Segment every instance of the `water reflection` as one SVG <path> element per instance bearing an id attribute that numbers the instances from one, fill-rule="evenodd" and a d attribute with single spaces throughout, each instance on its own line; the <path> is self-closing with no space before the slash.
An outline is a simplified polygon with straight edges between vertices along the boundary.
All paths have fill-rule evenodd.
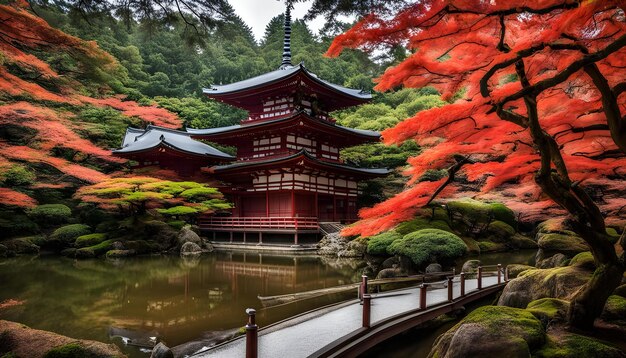
<path id="1" fill-rule="evenodd" d="M 9 299 L 25 300 L 25 304 L 0 310 L 0 318 L 20 322 L 32 327 L 56 332 L 73 337 L 107 342 L 110 336 L 124 336 L 134 335 L 135 343 L 157 335 L 171 346 L 203 336 L 206 332 L 228 330 L 242 326 L 245 320 L 244 309 L 248 307 L 261 307 L 256 295 L 277 295 L 340 285 L 358 280 L 360 263 L 353 261 L 329 261 L 314 257 L 269 256 L 256 254 L 215 254 L 189 260 L 175 257 L 152 257 L 115 261 L 90 260 L 80 261 L 55 257 L 43 257 L 35 259 L 19 258 L 0 261 L 0 302 Z M 326 297 L 259 311 L 259 324 L 265 325 L 329 302 L 333 299 Z"/>

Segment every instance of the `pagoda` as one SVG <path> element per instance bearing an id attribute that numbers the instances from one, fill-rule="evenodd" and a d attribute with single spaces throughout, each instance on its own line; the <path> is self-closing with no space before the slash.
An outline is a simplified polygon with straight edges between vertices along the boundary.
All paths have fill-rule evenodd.
<path id="1" fill-rule="evenodd" d="M 213 166 L 209 171 L 224 184 L 220 189 L 235 204 L 230 216 L 206 216 L 199 221 L 201 229 L 213 232 L 214 240 L 223 239 L 236 242 L 295 243 L 317 240 L 320 227 L 327 223 L 346 224 L 357 220 L 358 181 L 385 176 L 388 169 L 366 169 L 345 165 L 338 154 L 342 148 L 381 140 L 379 132 L 354 129 L 337 125 L 329 112 L 365 103 L 371 100 L 371 93 L 361 90 L 348 88 L 324 81 L 306 69 L 303 63 L 292 65 L 291 60 L 290 40 L 291 34 L 291 5 L 288 1 L 284 25 L 285 32 L 282 62 L 277 70 L 239 82 L 202 89 L 203 93 L 210 98 L 248 111 L 250 117 L 233 126 L 205 129 L 186 129 L 192 138 L 237 147 L 236 160 L 229 164 Z"/>

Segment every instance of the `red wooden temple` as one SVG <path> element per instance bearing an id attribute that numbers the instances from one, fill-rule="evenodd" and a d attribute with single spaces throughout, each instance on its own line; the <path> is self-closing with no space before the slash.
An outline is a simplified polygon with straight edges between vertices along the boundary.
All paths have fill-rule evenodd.
<path id="1" fill-rule="evenodd" d="M 387 175 L 388 170 L 359 168 L 345 165 L 338 154 L 342 148 L 380 140 L 380 132 L 354 129 L 337 125 L 329 112 L 365 103 L 371 99 L 371 94 L 362 90 L 346 88 L 323 80 L 307 70 L 303 64 L 292 65 L 290 47 L 290 5 L 285 16 L 285 37 L 282 63 L 277 70 L 252 78 L 231 84 L 215 86 L 203 90 L 204 94 L 213 99 L 248 111 L 249 117 L 237 125 L 206 129 L 186 129 L 190 139 L 204 140 L 237 148 L 236 160 L 228 164 L 213 166 L 210 171 L 223 185 L 220 189 L 235 206 L 230 216 L 204 216 L 199 222 L 201 229 L 213 232 L 214 239 L 221 240 L 266 243 L 296 243 L 319 239 L 320 223 L 351 223 L 357 219 L 358 181 Z M 226 158 L 212 151 L 212 157 L 202 153 L 209 166 Z"/>

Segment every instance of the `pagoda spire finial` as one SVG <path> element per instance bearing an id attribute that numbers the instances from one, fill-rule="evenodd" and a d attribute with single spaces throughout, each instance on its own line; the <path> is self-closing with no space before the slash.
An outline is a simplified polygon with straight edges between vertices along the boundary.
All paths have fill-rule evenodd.
<path id="1" fill-rule="evenodd" d="M 291 59 L 291 10 L 293 7 L 292 0 L 286 0 L 286 9 L 284 21 L 284 41 L 283 46 L 282 61 L 279 69 L 284 69 L 288 67 L 292 66 Z"/>

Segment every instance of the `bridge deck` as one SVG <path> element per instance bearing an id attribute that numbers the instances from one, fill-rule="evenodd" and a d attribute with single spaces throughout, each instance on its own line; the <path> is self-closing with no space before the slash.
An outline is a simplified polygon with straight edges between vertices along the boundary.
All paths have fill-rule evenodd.
<path id="1" fill-rule="evenodd" d="M 345 303 L 309 312 L 264 328 L 259 331 L 258 348 L 258 357 L 307 357 L 313 355 L 318 356 L 331 347 L 350 343 L 349 338 L 342 342 L 342 338 L 352 335 L 362 330 L 362 306 L 357 299 Z M 371 329 L 395 316 L 401 316 L 419 308 L 419 300 L 420 288 L 411 288 L 372 295 L 371 308 Z M 203 352 L 198 353 L 192 357 L 245 357 L 245 335 Z M 427 307 L 440 305 L 448 301 L 448 288 L 443 288 L 428 290 L 427 295 Z M 477 279 L 465 279 L 465 297 L 470 298 L 473 292 L 477 292 Z M 482 277 L 483 291 L 499 286 L 497 276 Z M 460 283 L 456 280 L 453 286 L 453 296 L 456 300 L 460 295 Z M 477 294 L 476 299 L 480 298 Z"/>

